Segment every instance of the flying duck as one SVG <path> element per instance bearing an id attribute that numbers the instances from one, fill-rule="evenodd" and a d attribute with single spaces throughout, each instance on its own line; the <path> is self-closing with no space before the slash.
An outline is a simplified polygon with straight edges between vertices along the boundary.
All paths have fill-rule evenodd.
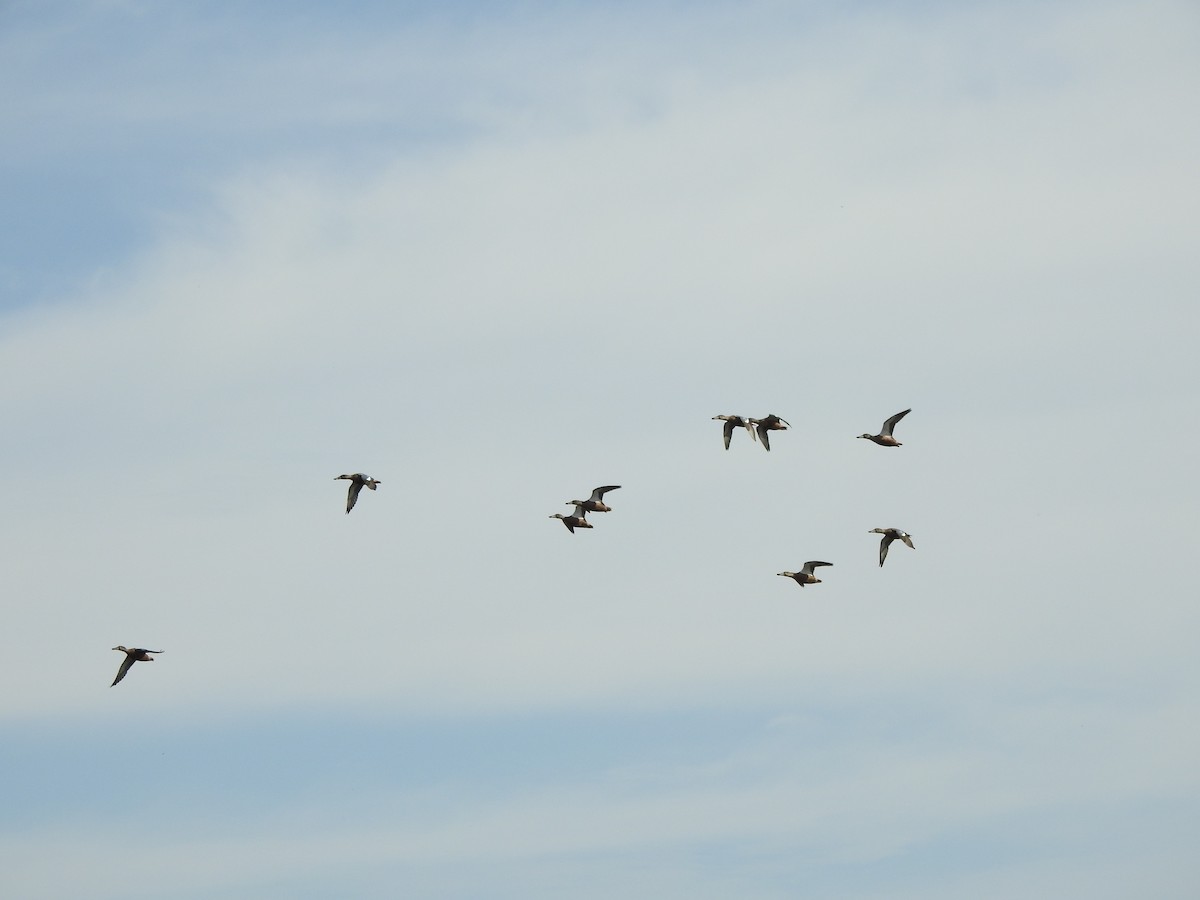
<path id="1" fill-rule="evenodd" d="M 770 414 L 761 420 L 752 418 L 747 421 L 757 427 L 757 435 L 763 446 L 768 451 L 770 451 L 768 432 L 772 430 L 786 430 L 791 424 L 773 414 Z"/>
<path id="2" fill-rule="evenodd" d="M 127 648 L 120 645 L 110 649 L 122 651 L 127 655 L 122 663 L 114 680 L 110 686 L 114 686 L 123 679 L 128 671 L 135 661 L 145 661 L 150 662 L 154 661 L 153 657 L 149 654 L 157 654 L 164 651 L 152 651 L 140 648 Z"/>
<path id="3" fill-rule="evenodd" d="M 881 446 L 894 447 L 903 446 L 900 442 L 896 441 L 892 435 L 893 429 L 898 422 L 912 410 L 910 408 L 896 414 L 889 418 L 884 422 L 880 433 L 875 435 L 865 433 L 857 437 L 870 440 Z"/>
<path id="4" fill-rule="evenodd" d="M 559 512 L 548 517 L 560 519 L 570 532 L 574 534 L 575 528 L 585 528 L 590 529 L 594 527 L 586 520 L 586 510 L 582 504 L 576 504 L 574 514 L 565 516 Z"/>
<path id="5" fill-rule="evenodd" d="M 876 528 L 867 533 L 877 533 L 883 535 L 880 546 L 879 565 L 882 567 L 886 558 L 889 547 L 893 541 L 899 539 L 910 548 L 915 549 L 911 536 L 907 533 L 899 529 L 893 528 Z"/>
<path id="6" fill-rule="evenodd" d="M 751 424 L 752 420 L 735 415 L 721 415 L 713 417 L 713 420 L 723 420 L 725 423 L 723 430 L 724 445 L 726 450 L 729 449 L 731 438 L 735 428 L 744 426 L 754 440 L 755 433 L 753 425 Z"/>
<path id="7" fill-rule="evenodd" d="M 814 576 L 813 571 L 816 567 L 825 566 L 831 566 L 831 563 L 819 561 L 809 561 L 805 562 L 800 572 L 792 572 L 786 571 L 776 574 L 778 575 L 792 578 L 802 587 L 808 584 L 812 584 L 821 583 L 822 580 Z"/>
<path id="8" fill-rule="evenodd" d="M 611 511 L 611 507 L 607 506 L 603 501 L 604 494 L 612 490 L 619 489 L 619 485 L 610 485 L 595 488 L 592 492 L 590 498 L 582 501 L 578 500 L 567 501 L 566 504 L 572 504 L 583 509 L 588 512 L 607 512 Z"/>
<path id="9" fill-rule="evenodd" d="M 374 492 L 378 484 L 383 483 L 362 473 L 337 475 L 334 480 L 351 480 L 348 492 L 346 508 L 346 513 L 349 514 L 356 504 L 361 489 L 365 486 Z"/>

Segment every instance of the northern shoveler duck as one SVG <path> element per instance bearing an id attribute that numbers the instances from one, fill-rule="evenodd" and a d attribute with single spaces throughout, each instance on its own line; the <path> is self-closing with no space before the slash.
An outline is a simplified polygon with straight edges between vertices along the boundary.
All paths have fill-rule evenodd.
<path id="1" fill-rule="evenodd" d="M 594 527 L 586 520 L 586 510 L 582 504 L 576 504 L 575 510 L 574 514 L 565 516 L 559 512 L 548 517 L 560 519 L 570 532 L 574 534 L 575 528 L 585 528 L 590 529 Z"/>
<path id="2" fill-rule="evenodd" d="M 612 490 L 619 489 L 619 485 L 610 485 L 595 488 L 592 492 L 590 498 L 582 501 L 578 500 L 570 500 L 565 503 L 583 508 L 587 512 L 610 512 L 612 508 L 604 504 L 603 499 L 604 494 Z"/>
<path id="3" fill-rule="evenodd" d="M 741 427 L 745 427 L 753 439 L 755 436 L 754 426 L 750 423 L 754 420 L 735 415 L 719 415 L 713 417 L 713 420 L 723 420 L 725 423 L 723 430 L 724 445 L 726 450 L 729 449 L 731 438 L 735 428 Z"/>
<path id="4" fill-rule="evenodd" d="M 881 446 L 894 447 L 903 446 L 900 442 L 896 441 L 892 435 L 893 429 L 898 422 L 912 410 L 910 408 L 896 414 L 884 421 L 880 434 L 874 435 L 865 433 L 857 437 L 870 440 Z"/>
<path id="5" fill-rule="evenodd" d="M 351 480 L 348 492 L 346 508 L 346 513 L 349 514 L 356 504 L 361 489 L 365 486 L 374 492 L 378 484 L 383 483 L 362 473 L 337 475 L 334 480 Z"/>
<path id="6" fill-rule="evenodd" d="M 135 661 L 146 661 L 150 662 L 154 661 L 153 657 L 149 654 L 157 654 L 164 651 L 152 651 L 140 648 L 128 648 L 120 645 L 110 649 L 122 651 L 127 655 L 122 663 L 114 680 L 110 686 L 114 686 L 124 678 L 128 671 Z"/>
<path id="7" fill-rule="evenodd" d="M 791 424 L 773 414 L 770 414 L 761 420 L 752 418 L 747 421 L 757 427 L 757 435 L 763 446 L 768 451 L 770 451 L 768 432 L 772 430 L 786 430 Z"/>
<path id="8" fill-rule="evenodd" d="M 880 546 L 879 565 L 883 566 L 890 546 L 893 541 L 899 539 L 911 549 L 915 549 L 911 536 L 907 533 L 899 529 L 893 528 L 876 528 L 867 533 L 877 533 L 883 535 Z"/>
<path id="9" fill-rule="evenodd" d="M 813 572 L 816 567 L 827 566 L 831 566 L 831 563 L 819 561 L 809 561 L 804 563 L 800 572 L 792 572 L 786 571 L 776 574 L 778 575 L 792 578 L 802 587 L 808 584 L 822 583 L 822 580 L 814 576 Z"/>

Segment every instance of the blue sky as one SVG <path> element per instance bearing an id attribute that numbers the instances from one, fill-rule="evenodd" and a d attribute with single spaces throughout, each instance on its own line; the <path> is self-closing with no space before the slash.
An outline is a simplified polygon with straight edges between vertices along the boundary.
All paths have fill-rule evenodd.
<path id="1" fill-rule="evenodd" d="M 98 2 L 0 5 L 0 178 L 6 209 L 0 243 L 0 364 L 9 684 L 0 711 L 0 888 L 14 897 L 794 898 L 1190 897 L 1200 793 L 1194 549 L 1196 179 L 1196 10 L 1189 4 L 367 4 L 343 5 Z M 766 453 L 740 435 L 726 452 L 712 415 L 771 413 L 792 422 Z M 622 484 L 592 531 L 571 535 L 547 517 L 597 484 Z M 112 689 L 121 643 L 166 651 Z M 355 470 L 384 482 L 346 517 L 341 473 Z M 907 406 L 897 451 L 853 440 Z M 901 526 L 915 537 L 878 568 L 875 526 Z M 803 589 L 774 573 L 829 559 L 823 583 Z"/>

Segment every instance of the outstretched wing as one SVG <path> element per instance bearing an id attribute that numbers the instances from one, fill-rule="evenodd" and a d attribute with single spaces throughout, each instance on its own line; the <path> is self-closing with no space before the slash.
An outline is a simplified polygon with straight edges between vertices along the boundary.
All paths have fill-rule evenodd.
<path id="1" fill-rule="evenodd" d="M 916 549 L 910 535 L 906 533 L 901 533 L 900 537 L 907 546 L 912 549 Z"/>
<path id="2" fill-rule="evenodd" d="M 726 420 L 724 424 L 723 430 L 724 446 L 727 451 L 729 449 L 732 435 L 736 423 L 732 420 Z"/>
<path id="3" fill-rule="evenodd" d="M 122 680 L 135 661 L 133 655 L 127 653 L 125 658 L 122 663 L 114 680 L 110 686 L 114 686 Z"/>
<path id="4" fill-rule="evenodd" d="M 618 485 L 609 485 L 595 488 L 591 495 L 590 500 L 595 501 L 601 501 L 605 493 L 620 488 Z"/>
<path id="5" fill-rule="evenodd" d="M 815 568 L 823 566 L 832 566 L 831 563 L 820 561 L 806 561 L 801 571 L 805 574 L 812 575 Z"/>
<path id="6" fill-rule="evenodd" d="M 899 421 L 911 411 L 911 408 L 898 413 L 887 419 L 884 423 L 881 431 L 881 435 L 887 436 L 891 435 L 894 427 Z"/>
<path id="7" fill-rule="evenodd" d="M 765 423 L 761 422 L 757 426 L 757 434 L 759 439 L 767 451 L 770 451 L 769 438 L 768 436 L 769 430 Z"/>
<path id="8" fill-rule="evenodd" d="M 879 565 L 882 567 L 886 558 L 890 545 L 894 538 L 892 534 L 888 533 L 883 536 L 880 546 Z"/>
<path id="9" fill-rule="evenodd" d="M 363 486 L 363 482 L 356 479 L 351 482 L 348 492 L 346 510 L 347 515 L 353 509 Z"/>

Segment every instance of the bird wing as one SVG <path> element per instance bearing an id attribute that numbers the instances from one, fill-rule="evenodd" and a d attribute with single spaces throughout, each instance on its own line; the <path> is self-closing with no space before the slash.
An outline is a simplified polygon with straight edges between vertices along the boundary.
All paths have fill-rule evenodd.
<path id="1" fill-rule="evenodd" d="M 575 503 L 575 509 L 574 516 L 579 519 L 582 520 L 586 519 L 586 515 L 587 511 L 583 504 Z"/>
<path id="2" fill-rule="evenodd" d="M 732 434 L 736 424 L 732 419 L 725 421 L 723 431 L 724 446 L 726 450 L 729 450 Z"/>
<path id="3" fill-rule="evenodd" d="M 614 485 L 609 485 L 595 488 L 592 493 L 590 499 L 593 501 L 601 501 L 605 493 L 620 488 L 620 486 Z"/>
<path id="4" fill-rule="evenodd" d="M 757 426 L 757 434 L 759 439 L 767 451 L 770 451 L 768 432 L 768 428 L 764 422 L 759 422 Z"/>
<path id="5" fill-rule="evenodd" d="M 135 660 L 132 654 L 127 653 L 125 658 L 122 663 L 114 680 L 110 686 L 114 686 L 123 679 Z"/>
<path id="6" fill-rule="evenodd" d="M 346 508 L 346 512 L 348 515 L 355 505 L 364 483 L 356 479 L 351 482 L 348 492 Z"/>
<path id="7" fill-rule="evenodd" d="M 894 427 L 899 421 L 911 411 L 911 408 L 898 413 L 887 419 L 884 423 L 881 431 L 881 435 L 891 435 Z"/>
<path id="8" fill-rule="evenodd" d="M 805 574 L 812 575 L 815 568 L 822 566 L 831 566 L 831 563 L 820 561 L 806 561 L 801 571 Z"/>
<path id="9" fill-rule="evenodd" d="M 893 535 L 889 533 L 886 533 L 881 540 L 879 562 L 880 567 L 883 566 L 891 543 L 894 539 Z"/>
<path id="10" fill-rule="evenodd" d="M 912 549 L 915 549 L 912 539 L 910 535 L 902 532 L 900 535 L 900 537 L 907 546 Z"/>

